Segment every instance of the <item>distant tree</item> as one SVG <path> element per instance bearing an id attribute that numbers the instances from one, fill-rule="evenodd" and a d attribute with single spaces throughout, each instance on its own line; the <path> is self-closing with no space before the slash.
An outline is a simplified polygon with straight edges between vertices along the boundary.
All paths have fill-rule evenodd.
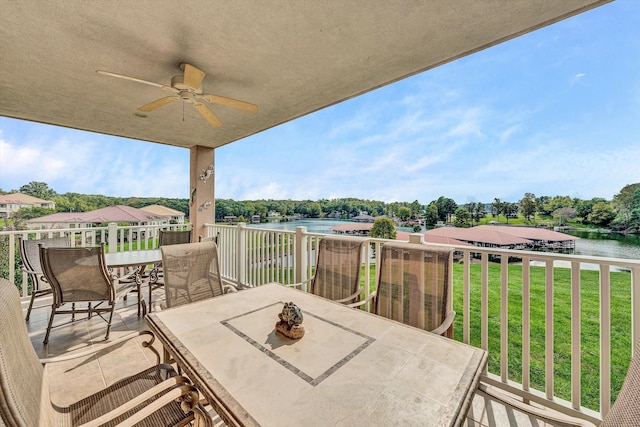
<path id="1" fill-rule="evenodd" d="M 420 201 L 416 200 L 411 203 L 409 207 L 411 211 L 411 216 L 414 218 L 418 217 L 418 216 L 422 215 L 423 211 L 423 206 L 418 202 Z"/>
<path id="2" fill-rule="evenodd" d="M 565 207 L 573 207 L 573 200 L 568 196 L 560 196 L 558 195 L 551 198 L 545 203 L 543 207 L 543 211 L 547 214 L 551 213 L 558 209 Z"/>
<path id="3" fill-rule="evenodd" d="M 24 185 L 19 189 L 20 193 L 28 195 L 42 199 L 50 201 L 56 196 L 56 192 L 48 187 L 48 183 L 40 182 L 33 181 L 28 184 Z"/>
<path id="4" fill-rule="evenodd" d="M 503 202 L 498 198 L 494 198 L 494 200 L 491 204 L 491 214 L 499 220 L 500 213 L 501 214 L 503 214 L 505 202 Z"/>
<path id="5" fill-rule="evenodd" d="M 466 208 L 461 207 L 455 210 L 453 224 L 457 227 L 468 227 L 471 220 L 471 215 Z"/>
<path id="6" fill-rule="evenodd" d="M 474 222 L 479 223 L 480 219 L 486 216 L 486 211 L 484 203 L 476 202 L 471 202 L 466 205 L 466 209 L 467 209 L 469 213 L 469 217 L 471 221 L 471 225 L 474 226 Z"/>
<path id="7" fill-rule="evenodd" d="M 628 230 L 630 226 L 634 207 L 640 208 L 640 206 L 634 206 L 634 195 L 637 190 L 640 190 L 640 183 L 636 183 L 624 186 L 619 193 L 615 195 L 611 204 L 616 215 L 611 225 L 616 230 Z"/>
<path id="8" fill-rule="evenodd" d="M 544 208 L 545 204 L 550 200 L 550 196 L 541 196 L 536 198 L 536 206 L 537 204 L 536 211 L 539 213 L 545 215 L 549 215 L 551 212 L 546 211 Z"/>
<path id="9" fill-rule="evenodd" d="M 390 218 L 382 217 L 375 219 L 374 223 L 368 235 L 373 238 L 396 239 L 397 233 L 395 226 L 393 222 Z"/>
<path id="10" fill-rule="evenodd" d="M 561 226 L 567 224 L 568 220 L 576 217 L 576 208 L 571 208 L 566 207 L 555 210 L 552 215 L 555 221 Z"/>
<path id="11" fill-rule="evenodd" d="M 438 216 L 438 210 L 437 206 L 435 202 L 431 202 L 427 207 L 427 209 L 425 219 L 425 225 L 429 227 L 432 227 L 436 225 L 439 217 Z"/>
<path id="12" fill-rule="evenodd" d="M 402 220 L 404 221 L 408 219 L 412 216 L 410 208 L 403 206 L 402 206 L 398 208 L 397 216 Z"/>
<path id="13" fill-rule="evenodd" d="M 599 202 L 594 205 L 591 214 L 587 217 L 588 222 L 597 225 L 604 226 L 610 223 L 614 219 L 616 215 L 611 206 L 608 202 Z"/>
<path id="14" fill-rule="evenodd" d="M 415 224 L 413 227 L 413 231 L 414 233 L 418 233 L 418 232 L 422 231 L 422 227 L 418 224 Z"/>
<path id="15" fill-rule="evenodd" d="M 439 220 L 445 221 L 449 220 L 451 215 L 455 212 L 458 207 L 456 203 L 453 199 L 447 198 L 441 196 L 436 200 L 436 205 L 438 209 Z"/>
<path id="16" fill-rule="evenodd" d="M 591 213 L 594 205 L 599 202 L 606 202 L 605 199 L 599 198 L 593 198 L 590 200 L 582 200 L 576 201 L 574 205 L 575 207 L 575 211 L 576 217 L 582 218 L 584 222 L 587 222 L 587 218 Z"/>
<path id="17" fill-rule="evenodd" d="M 532 193 L 525 193 L 524 197 L 519 201 L 519 205 L 520 211 L 527 221 L 530 222 L 532 218 L 535 218 L 535 214 L 537 209 L 536 196 Z"/>
<path id="18" fill-rule="evenodd" d="M 518 205 L 515 203 L 508 202 L 504 202 L 503 205 L 503 210 L 502 212 L 506 218 L 506 221 L 508 225 L 509 219 L 510 217 L 518 212 Z"/>
<path id="19" fill-rule="evenodd" d="M 618 194 L 614 195 L 613 201 L 612 202 L 615 208 L 619 208 L 620 207 L 631 211 L 634 200 L 634 194 L 636 190 L 640 189 L 640 183 L 636 183 L 634 184 L 630 184 L 623 187 Z"/>
<path id="20" fill-rule="evenodd" d="M 50 209 L 39 207 L 32 207 L 30 208 L 22 208 L 18 211 L 22 220 L 29 220 L 35 218 L 37 218 L 55 213 L 55 209 Z"/>

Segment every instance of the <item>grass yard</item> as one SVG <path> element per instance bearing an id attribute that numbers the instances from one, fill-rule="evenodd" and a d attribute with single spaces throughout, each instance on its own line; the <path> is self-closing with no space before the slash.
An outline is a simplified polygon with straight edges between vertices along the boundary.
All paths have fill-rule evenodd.
<path id="1" fill-rule="evenodd" d="M 582 357 L 581 376 L 581 397 L 583 405 L 595 410 L 599 410 L 599 376 L 600 296 L 598 271 L 582 270 L 580 274 L 581 346 Z M 571 270 L 566 268 L 554 268 L 554 389 L 556 396 L 571 401 Z M 612 399 L 614 399 L 622 385 L 631 356 L 631 302 L 630 273 L 614 272 L 611 276 L 611 337 Z M 531 387 L 544 391 L 545 382 L 545 269 L 541 267 L 531 267 L 530 302 Z M 522 383 L 521 371 L 522 357 L 522 266 L 509 265 L 508 292 L 509 378 Z M 488 331 L 489 371 L 500 374 L 500 265 L 489 265 Z M 471 265 L 470 329 L 471 345 L 480 346 L 481 326 L 481 271 L 479 265 Z M 463 266 L 456 264 L 454 268 L 454 309 L 457 313 L 454 328 L 454 338 L 462 341 L 463 309 Z"/>
<path id="2" fill-rule="evenodd" d="M 600 296 L 598 271 L 582 270 L 580 279 L 581 341 L 582 362 L 581 371 L 581 405 L 597 411 L 599 407 L 599 374 Z M 631 301 L 630 272 L 612 272 L 611 277 L 611 390 L 613 402 L 621 387 L 631 358 Z M 571 401 L 571 270 L 566 268 L 554 268 L 554 391 L 558 397 Z M 543 391 L 545 387 L 545 267 L 531 267 L 530 286 L 530 348 L 530 387 Z M 508 355 L 508 377 L 514 381 L 522 383 L 522 266 L 509 264 L 508 271 Z M 489 264 L 488 330 L 489 372 L 500 375 L 500 312 L 501 290 L 500 265 Z M 470 270 L 470 339 L 472 345 L 481 347 L 481 265 L 473 264 Z M 457 313 L 454 324 L 454 340 L 463 341 L 463 265 L 454 263 L 454 309 Z M 371 289 L 375 289 L 375 266 L 371 266 Z"/>

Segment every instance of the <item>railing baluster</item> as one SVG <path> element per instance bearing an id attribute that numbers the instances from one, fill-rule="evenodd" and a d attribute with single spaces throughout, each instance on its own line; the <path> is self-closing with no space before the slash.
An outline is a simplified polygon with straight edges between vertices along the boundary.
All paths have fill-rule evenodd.
<path id="1" fill-rule="evenodd" d="M 468 250 L 464 250 L 463 253 L 463 342 L 470 344 L 470 288 L 471 252 Z"/>
<path id="2" fill-rule="evenodd" d="M 610 389 L 611 385 L 611 352 L 610 347 L 611 333 L 610 310 L 610 270 L 608 265 L 600 265 L 600 411 L 604 417 L 609 412 L 611 397 Z"/>
<path id="3" fill-rule="evenodd" d="M 552 400 L 554 393 L 554 324 L 554 285 L 553 281 L 554 277 L 554 264 L 553 260 L 547 260 L 545 268 L 545 389 L 547 398 Z"/>
<path id="4" fill-rule="evenodd" d="M 482 321 L 481 338 L 481 348 L 487 350 L 488 350 L 488 257 L 489 257 L 488 253 L 482 253 L 481 258 L 481 317 Z"/>
<path id="5" fill-rule="evenodd" d="M 572 370 L 571 381 L 571 400 L 574 409 L 580 409 L 581 403 L 581 312 L 580 303 L 581 299 L 580 294 L 580 262 L 571 262 L 571 345 L 571 366 Z"/>
<path id="6" fill-rule="evenodd" d="M 530 390 L 530 335 L 531 330 L 530 323 L 530 257 L 523 257 L 522 260 L 522 382 L 523 390 L 528 391 Z"/>
<path id="7" fill-rule="evenodd" d="M 508 255 L 501 255 L 501 304 L 500 302 L 501 310 L 501 322 L 500 326 L 501 344 L 500 354 L 501 366 L 501 380 L 506 383 L 508 379 L 508 342 L 509 344 L 508 330 Z"/>

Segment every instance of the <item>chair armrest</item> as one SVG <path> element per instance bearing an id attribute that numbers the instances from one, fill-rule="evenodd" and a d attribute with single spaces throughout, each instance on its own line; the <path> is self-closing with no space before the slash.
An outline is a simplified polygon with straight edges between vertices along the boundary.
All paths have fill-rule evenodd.
<path id="1" fill-rule="evenodd" d="M 163 406 L 178 399 L 184 399 L 191 401 L 198 402 L 199 398 L 198 391 L 192 386 L 187 378 L 181 376 L 177 376 L 168 379 L 139 395 L 117 408 L 87 423 L 83 424 L 78 427 L 97 427 L 103 425 L 108 422 L 132 409 L 158 394 L 163 393 L 163 395 L 128 418 L 119 425 L 126 426 L 132 426 L 153 413 Z M 191 408 L 187 408 L 187 412 Z"/>
<path id="2" fill-rule="evenodd" d="M 498 400 L 505 404 L 521 411 L 527 413 L 554 423 L 560 423 L 564 425 L 587 427 L 595 427 L 595 425 L 589 421 L 564 414 L 548 409 L 527 404 L 491 386 L 482 382 L 478 384 L 477 393 L 488 396 L 493 399 Z"/>
<path id="3" fill-rule="evenodd" d="M 23 264 L 20 266 L 20 270 L 26 273 L 31 274 L 40 274 L 37 272 L 29 269 Z"/>
<path id="4" fill-rule="evenodd" d="M 94 354 L 111 348 L 122 343 L 138 337 L 142 335 L 146 335 L 150 336 L 149 340 L 142 341 L 142 346 L 149 349 L 151 351 L 156 355 L 157 363 L 158 365 L 160 362 L 160 356 L 156 349 L 152 345 L 155 340 L 155 336 L 151 331 L 145 330 L 132 333 L 113 340 L 99 348 L 92 348 L 66 354 L 49 358 L 40 359 L 40 363 L 44 365 L 49 363 L 53 363 L 70 360 Z"/>
<path id="5" fill-rule="evenodd" d="M 376 291 L 374 291 L 366 298 L 364 300 L 349 304 L 346 305 L 349 307 L 354 308 L 359 307 L 365 304 L 374 299 L 376 295 Z"/>
<path id="6" fill-rule="evenodd" d="M 223 293 L 228 294 L 226 293 L 231 293 L 238 292 L 238 288 L 233 285 L 223 285 Z"/>
<path id="7" fill-rule="evenodd" d="M 359 296 L 363 291 L 363 289 L 359 288 L 357 291 L 347 297 L 339 299 L 333 300 L 336 302 L 338 302 L 343 303 L 351 300 Z"/>
<path id="8" fill-rule="evenodd" d="M 313 277 L 302 282 L 293 284 L 283 284 L 283 286 L 289 287 L 293 287 L 298 288 L 299 286 L 301 290 L 302 285 L 304 285 L 310 282 L 313 278 Z"/>
<path id="9" fill-rule="evenodd" d="M 435 333 L 433 334 L 441 335 L 450 328 L 452 324 L 455 317 L 456 313 L 455 311 L 450 311 L 447 315 L 445 319 L 440 326 L 430 332 Z"/>

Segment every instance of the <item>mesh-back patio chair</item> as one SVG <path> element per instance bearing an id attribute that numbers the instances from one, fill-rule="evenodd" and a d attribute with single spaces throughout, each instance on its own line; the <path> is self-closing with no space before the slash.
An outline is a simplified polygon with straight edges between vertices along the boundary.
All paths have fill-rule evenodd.
<path id="1" fill-rule="evenodd" d="M 453 251 L 421 244 L 401 243 L 386 243 L 382 245 L 380 257 L 381 262 L 379 279 L 374 299 L 374 312 L 379 315 L 438 334 L 448 333 L 456 313 L 449 309 L 451 295 Z"/>
<path id="2" fill-rule="evenodd" d="M 46 247 L 70 247 L 69 238 L 65 236 L 60 237 L 48 238 L 43 239 L 31 240 L 20 238 L 20 252 L 22 260 L 22 271 L 28 273 L 30 277 L 32 285 L 30 302 L 26 314 L 25 320 L 29 321 L 31 312 L 36 298 L 51 294 L 52 290 L 49 284 L 43 274 L 42 267 L 40 262 L 39 245 Z"/>
<path id="3" fill-rule="evenodd" d="M 349 237 L 337 237 L 330 236 L 321 238 L 319 245 L 315 269 L 313 277 L 304 282 L 288 286 L 299 287 L 310 282 L 309 291 L 314 294 L 344 304 L 350 304 L 358 302 L 362 291 L 360 283 L 362 260 L 364 245 L 368 240 L 363 238 Z"/>
<path id="4" fill-rule="evenodd" d="M 109 338 L 110 326 L 117 301 L 132 290 L 136 289 L 136 284 L 132 282 L 122 283 L 111 276 L 106 267 L 104 256 L 104 244 L 98 247 L 56 248 L 48 248 L 40 245 L 40 259 L 44 274 L 53 291 L 53 301 L 48 325 L 44 340 L 47 345 L 55 316 L 61 314 L 87 313 L 90 318 L 92 314 L 99 314 L 107 323 L 105 341 Z M 83 303 L 81 308 L 76 307 L 76 303 Z M 71 309 L 65 304 L 72 304 Z M 108 315 L 106 319 L 102 314 Z"/>
<path id="5" fill-rule="evenodd" d="M 170 365 L 159 364 L 159 355 L 150 344 L 156 338 L 148 331 L 129 334 L 100 347 L 100 354 L 136 337 L 143 335 L 150 339 L 141 344 L 155 353 L 157 364 L 139 373 L 122 378 L 113 384 L 94 394 L 68 406 L 60 406 L 51 401 L 50 389 L 60 386 L 51 382 L 47 372 L 58 362 L 96 354 L 95 348 L 47 359 L 39 359 L 29 338 L 25 323 L 22 318 L 22 311 L 17 286 L 0 277 L 0 425 L 23 427 L 46 426 L 76 426 L 94 421 L 93 425 L 112 426 L 136 416 L 141 421 L 135 426 L 184 426 L 195 419 L 196 425 L 207 426 L 212 422 L 204 414 L 201 406 L 197 404 L 199 395 L 188 379 L 177 375 Z M 70 384 L 77 381 L 74 371 L 70 371 L 68 380 Z M 181 403 L 186 406 L 182 410 Z"/>
<path id="6" fill-rule="evenodd" d="M 187 230 L 159 230 L 159 248 L 171 245 L 191 243 L 193 236 L 193 229 Z M 149 294 L 149 311 L 153 311 L 152 296 L 152 291 L 165 285 L 164 276 L 164 271 L 161 263 L 155 265 L 150 273 L 148 282 Z"/>
<path id="7" fill-rule="evenodd" d="M 161 247 L 165 282 L 165 301 L 159 308 L 169 308 L 219 296 L 235 289 L 230 286 L 223 284 L 220 274 L 217 247 L 214 240 L 204 242 L 172 245 Z"/>

